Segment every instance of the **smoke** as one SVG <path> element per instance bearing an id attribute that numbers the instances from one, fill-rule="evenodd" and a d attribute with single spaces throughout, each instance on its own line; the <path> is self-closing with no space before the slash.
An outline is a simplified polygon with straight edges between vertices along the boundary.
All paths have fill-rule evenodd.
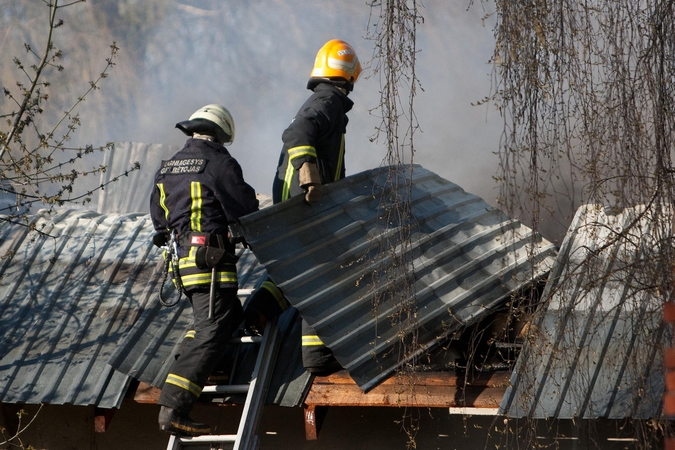
<path id="1" fill-rule="evenodd" d="M 354 46 L 365 68 L 350 97 L 355 102 L 347 132 L 346 166 L 348 175 L 379 166 L 387 153 L 383 142 L 371 141 L 381 120 L 370 111 L 378 107 L 380 86 L 369 65 L 375 42 L 367 39 L 369 23 L 373 26 L 370 8 L 364 0 L 330 2 L 269 0 L 264 2 L 224 2 L 217 0 L 93 0 L 62 10 L 66 30 L 59 29 L 58 46 L 64 49 L 65 71 L 86 81 L 93 78 L 106 59 L 108 46 L 115 40 L 121 51 L 109 78 L 80 108 L 83 124 L 77 135 L 78 142 L 97 143 L 128 141 L 180 146 L 186 138 L 173 126 L 207 103 L 222 103 L 232 112 L 236 125 L 236 139 L 230 150 L 241 164 L 246 180 L 260 193 L 269 195 L 281 147 L 281 134 L 310 92 L 305 87 L 317 51 L 328 39 L 341 38 Z M 415 136 L 415 161 L 494 205 L 496 157 L 502 123 L 496 111 L 488 106 L 470 105 L 490 94 L 490 64 L 494 43 L 491 26 L 484 23 L 484 6 L 443 0 L 426 0 L 421 11 L 425 21 L 418 26 L 416 70 L 424 90 L 416 95 L 415 110 L 421 129 Z M 13 55 L 22 53 L 23 41 L 29 35 L 39 43 L 40 14 L 47 14 L 41 1 L 0 0 L 7 32 L 0 37 L 3 62 L 2 84 L 11 83 L 7 69 Z M 77 95 L 77 85 L 72 77 L 61 81 L 64 97 Z M 23 22 L 30 15 L 32 34 L 26 31 L 26 23 L 13 21 L 19 14 Z M 152 174 L 156 167 L 142 167 Z M 10 106 L 0 103 L 2 113 Z"/>

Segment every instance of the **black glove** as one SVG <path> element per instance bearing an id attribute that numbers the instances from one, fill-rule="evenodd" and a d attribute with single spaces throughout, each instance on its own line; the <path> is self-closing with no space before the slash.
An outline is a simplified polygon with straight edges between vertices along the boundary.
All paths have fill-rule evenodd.
<path id="1" fill-rule="evenodd" d="M 240 223 L 230 223 L 228 226 L 228 238 L 230 243 L 234 244 L 241 243 L 245 247 L 249 247 L 246 241 Z"/>
<path id="2" fill-rule="evenodd" d="M 169 240 L 170 236 L 168 232 L 158 232 L 153 236 L 152 241 L 155 246 L 159 248 L 161 248 L 165 246 Z"/>

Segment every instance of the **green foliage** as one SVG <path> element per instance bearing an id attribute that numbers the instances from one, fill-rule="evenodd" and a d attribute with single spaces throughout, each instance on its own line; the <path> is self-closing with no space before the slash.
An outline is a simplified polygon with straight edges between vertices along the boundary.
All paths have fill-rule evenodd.
<path id="1" fill-rule="evenodd" d="M 4 82 L 3 93 L 6 101 L 0 115 L 0 191 L 17 197 L 14 205 L 0 207 L 1 221 L 27 224 L 27 215 L 35 205 L 43 205 L 49 208 L 61 207 L 67 204 L 86 204 L 90 202 L 93 192 L 106 186 L 101 183 L 94 188 L 78 190 L 83 178 L 95 176 L 106 171 L 106 167 L 101 165 L 88 168 L 82 168 L 84 156 L 97 151 L 106 151 L 113 148 L 112 141 L 100 146 L 87 145 L 75 147 L 67 146 L 82 123 L 76 110 L 92 92 L 98 90 L 114 65 L 119 50 L 114 41 L 110 47 L 109 57 L 104 60 L 103 69 L 94 80 L 83 82 L 82 91 L 57 115 L 46 115 L 47 104 L 54 94 L 69 86 L 58 83 L 52 83 L 51 79 L 64 70 L 62 63 L 63 51 L 57 48 L 54 42 L 55 35 L 64 24 L 63 20 L 57 17 L 63 8 L 71 7 L 85 0 L 72 1 L 61 5 L 58 0 L 43 3 L 49 12 L 45 25 L 46 35 L 41 47 L 28 43 L 24 43 L 25 55 L 13 57 L 16 79 L 12 86 Z M 139 168 L 138 163 L 134 163 L 125 174 Z"/>

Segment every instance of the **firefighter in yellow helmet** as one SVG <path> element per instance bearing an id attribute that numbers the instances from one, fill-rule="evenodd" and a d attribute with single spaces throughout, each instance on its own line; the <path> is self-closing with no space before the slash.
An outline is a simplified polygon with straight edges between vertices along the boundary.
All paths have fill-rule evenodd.
<path id="1" fill-rule="evenodd" d="M 333 39 L 324 44 L 317 53 L 307 86 L 313 92 L 300 108 L 282 135 L 283 146 L 273 184 L 273 202 L 277 203 L 301 194 L 309 204 L 319 201 L 322 194 L 321 186 L 345 178 L 345 134 L 348 121 L 347 114 L 354 104 L 348 97 L 361 72 L 361 66 L 354 48 L 343 40 Z M 247 309 L 247 322 L 251 324 L 257 322 L 256 328 L 262 327 L 264 321 L 279 314 L 288 307 L 288 303 L 277 286 L 268 279 L 252 298 Z M 319 373 L 335 368 L 336 363 L 329 349 L 325 347 L 314 331 L 303 321 L 303 341 L 302 346 L 303 364 L 309 372 Z"/>
<path id="2" fill-rule="evenodd" d="M 224 146 L 231 144 L 234 138 L 234 122 L 228 110 L 221 105 L 211 104 L 198 109 L 188 120 L 176 124 L 177 128 L 190 137 L 180 151 L 167 161 L 163 161 L 155 176 L 155 183 L 150 202 L 151 219 L 160 239 L 154 241 L 159 247 L 165 243 L 169 234 L 173 234 L 177 247 L 178 266 L 170 272 L 175 282 L 192 304 L 194 329 L 189 331 L 185 337 L 163 386 L 158 402 L 161 406 L 158 421 L 161 430 L 181 435 L 197 435 L 210 433 L 209 425 L 192 421 L 189 414 L 209 376 L 221 358 L 226 345 L 243 318 L 243 311 L 237 295 L 238 285 L 236 269 L 235 244 L 228 234 L 228 226 L 239 221 L 240 217 L 258 210 L 258 201 L 253 188 L 244 181 L 241 167 Z"/>
<path id="3" fill-rule="evenodd" d="M 346 113 L 352 108 L 353 103 L 348 96 L 359 76 L 361 67 L 353 47 L 341 40 L 328 41 L 317 53 L 307 86 L 313 93 L 302 106 L 282 135 L 283 147 L 273 185 L 273 199 L 275 203 L 286 200 L 292 196 L 303 194 L 309 203 L 317 202 L 321 196 L 321 185 L 339 180 L 345 176 L 344 153 L 344 137 L 348 120 Z"/>

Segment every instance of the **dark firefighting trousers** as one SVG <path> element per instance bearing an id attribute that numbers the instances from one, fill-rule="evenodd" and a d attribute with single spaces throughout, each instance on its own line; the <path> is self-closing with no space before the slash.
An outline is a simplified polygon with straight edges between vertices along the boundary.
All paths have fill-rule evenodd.
<path id="1" fill-rule="evenodd" d="M 332 352 L 321 340 L 314 329 L 303 319 L 302 322 L 302 359 L 303 365 L 310 373 L 319 373 L 328 370 L 336 362 Z"/>
<path id="2" fill-rule="evenodd" d="M 208 318 L 210 290 L 200 290 L 186 294 L 192 305 L 194 317 L 194 333 L 188 333 L 181 344 L 175 361 L 171 368 L 161 392 L 158 404 L 179 410 L 184 413 L 189 413 L 198 398 L 209 376 L 223 356 L 226 345 L 242 321 L 243 313 L 236 288 L 216 289 L 214 301 L 213 319 Z"/>
<path id="3" fill-rule="evenodd" d="M 283 293 L 268 277 L 262 285 L 252 296 L 247 305 L 245 313 L 247 326 L 261 333 L 266 322 L 278 316 L 290 306 Z M 303 319 L 302 324 L 302 358 L 303 366 L 311 372 L 322 372 L 330 368 L 331 364 L 336 364 L 333 354 L 330 349 L 324 345 L 313 328 Z"/>
<path id="4" fill-rule="evenodd" d="M 246 306 L 244 313 L 247 327 L 261 334 L 264 330 L 266 323 L 282 314 L 290 305 L 279 288 L 268 278 L 265 279 L 260 288 L 253 293 Z"/>

